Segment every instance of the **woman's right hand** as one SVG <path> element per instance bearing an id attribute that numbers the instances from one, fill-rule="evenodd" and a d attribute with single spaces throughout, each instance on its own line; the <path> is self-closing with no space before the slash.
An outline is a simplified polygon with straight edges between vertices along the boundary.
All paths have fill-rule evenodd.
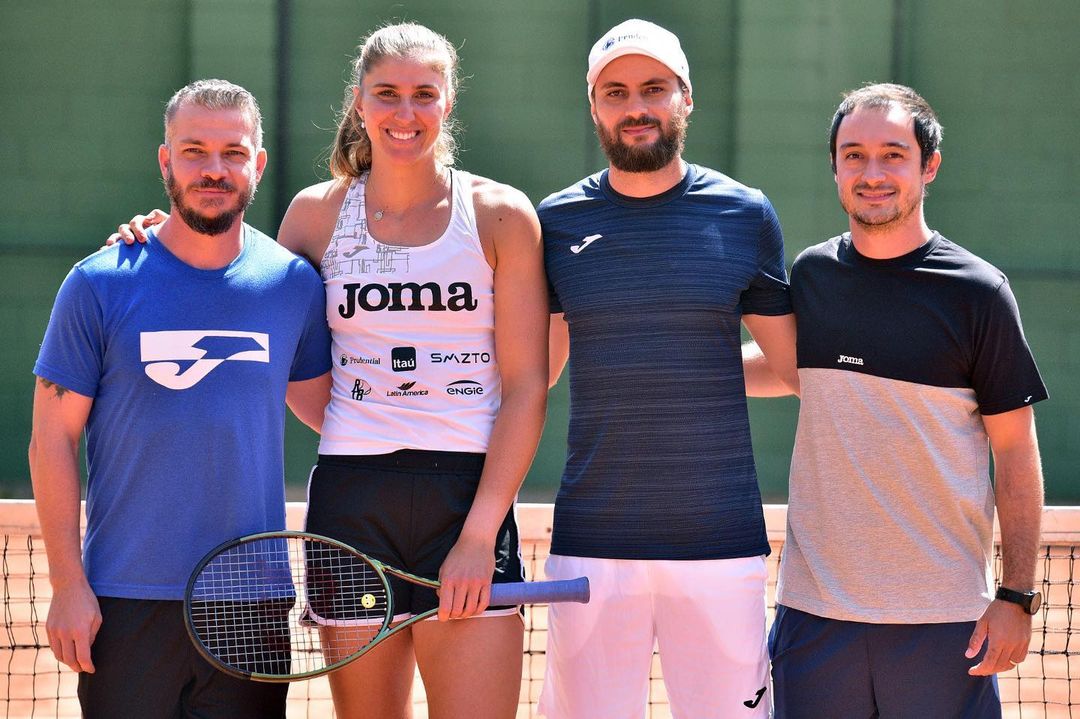
<path id="1" fill-rule="evenodd" d="M 159 209 L 154 209 L 147 215 L 135 215 L 128 223 L 119 225 L 117 231 L 109 236 L 105 242 L 106 248 L 120 241 L 132 246 L 136 241 L 144 244 L 147 240 L 146 228 L 162 224 L 170 216 L 165 212 Z"/>

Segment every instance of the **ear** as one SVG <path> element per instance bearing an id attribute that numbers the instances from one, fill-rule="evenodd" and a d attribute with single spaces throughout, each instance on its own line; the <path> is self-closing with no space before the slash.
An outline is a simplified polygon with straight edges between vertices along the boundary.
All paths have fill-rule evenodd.
<path id="1" fill-rule="evenodd" d="M 159 168 L 163 179 L 168 175 L 168 167 L 170 155 L 167 145 L 163 143 L 159 146 L 158 155 Z"/>
<path id="2" fill-rule="evenodd" d="M 595 126 L 596 125 L 599 125 L 599 122 L 594 99 L 590 97 L 589 104 L 590 114 Z"/>
<path id="3" fill-rule="evenodd" d="M 926 167 L 923 171 L 923 180 L 924 184 L 929 184 L 935 179 L 941 163 L 942 157 L 940 151 L 935 151 L 929 160 Z"/>
<path id="4" fill-rule="evenodd" d="M 260 148 L 256 155 L 256 175 L 257 179 L 261 180 L 264 171 L 268 160 L 268 155 L 265 148 Z"/>

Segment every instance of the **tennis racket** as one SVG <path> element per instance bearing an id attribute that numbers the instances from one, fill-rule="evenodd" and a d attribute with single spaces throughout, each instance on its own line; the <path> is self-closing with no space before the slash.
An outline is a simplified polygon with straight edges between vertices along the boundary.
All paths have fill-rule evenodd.
<path id="1" fill-rule="evenodd" d="M 246 536 L 220 545 L 199 562 L 187 585 L 184 601 L 186 628 L 197 650 L 218 669 L 236 677 L 269 682 L 284 682 L 320 676 L 346 665 L 403 629 L 437 613 L 437 608 L 412 616 L 391 628 L 394 611 L 387 574 L 436 590 L 439 582 L 407 573 L 372 559 L 339 541 L 302 532 L 271 532 Z M 489 603 L 494 606 L 572 601 L 589 602 L 589 580 L 584 577 L 573 580 L 492 584 Z"/>

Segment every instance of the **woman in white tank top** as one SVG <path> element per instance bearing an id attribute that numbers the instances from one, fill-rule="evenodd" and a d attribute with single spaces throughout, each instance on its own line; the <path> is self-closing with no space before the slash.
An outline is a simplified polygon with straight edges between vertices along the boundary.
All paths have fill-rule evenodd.
<path id="1" fill-rule="evenodd" d="M 411 715 L 411 681 L 417 661 L 424 677 L 430 707 L 440 716 L 497 717 L 515 715 L 521 674 L 522 623 L 517 612 L 455 622 L 485 612 L 494 566 L 494 543 L 533 457 L 542 430 L 547 390 L 547 304 L 539 224 L 528 198 L 508 186 L 450 169 L 453 157 L 450 115 L 457 89 L 457 53 L 446 39 L 422 26 L 403 24 L 381 28 L 367 39 L 355 64 L 331 158 L 333 180 L 301 190 L 292 203 L 279 231 L 279 243 L 320 266 L 327 289 L 327 309 L 334 340 L 335 360 L 332 396 L 324 420 L 320 459 L 382 457 L 399 451 L 485 453 L 478 486 L 459 535 L 441 564 L 440 621 L 425 622 L 330 677 L 339 717 L 391 717 Z"/>

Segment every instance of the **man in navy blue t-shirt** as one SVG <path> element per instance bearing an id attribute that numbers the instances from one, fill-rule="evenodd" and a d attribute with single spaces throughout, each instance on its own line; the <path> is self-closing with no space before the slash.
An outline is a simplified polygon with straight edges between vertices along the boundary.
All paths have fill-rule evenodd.
<path id="1" fill-rule="evenodd" d="M 764 626 L 767 541 L 750 440 L 740 340 L 740 322 L 748 328 L 775 367 L 791 367 L 788 379 L 794 386 L 794 333 L 779 222 L 766 196 L 713 170 L 687 163 L 681 158 L 687 122 L 693 103 L 688 64 L 676 36 L 652 23 L 632 19 L 608 31 L 591 50 L 587 78 L 591 113 L 610 167 L 544 200 L 538 210 L 543 230 L 552 315 L 552 384 L 569 358 L 571 404 L 567 462 L 556 502 L 551 555 L 546 568 L 549 577 L 590 576 L 593 600 L 586 606 L 551 606 L 547 672 L 540 710 L 551 719 L 643 714 L 653 647 L 658 644 L 671 707 L 678 716 L 768 716 L 770 705 Z"/>
<path id="2" fill-rule="evenodd" d="M 166 108 L 164 142 L 158 160 L 173 212 L 145 244 L 112 246 L 77 263 L 60 288 L 37 362 L 30 469 L 54 589 L 46 629 L 56 658 L 79 673 L 79 697 L 85 717 L 284 717 L 285 687 L 237 680 L 213 669 L 187 640 L 181 604 L 187 579 L 198 560 L 212 548 L 241 534 L 284 528 L 283 445 L 285 399 L 302 421 L 318 429 L 329 390 L 330 351 L 321 280 L 312 267 L 241 221 L 266 163 L 258 105 L 247 90 L 220 80 L 195 82 L 176 93 Z M 86 542 L 80 552 L 78 454 L 85 428 L 88 470 Z"/>

